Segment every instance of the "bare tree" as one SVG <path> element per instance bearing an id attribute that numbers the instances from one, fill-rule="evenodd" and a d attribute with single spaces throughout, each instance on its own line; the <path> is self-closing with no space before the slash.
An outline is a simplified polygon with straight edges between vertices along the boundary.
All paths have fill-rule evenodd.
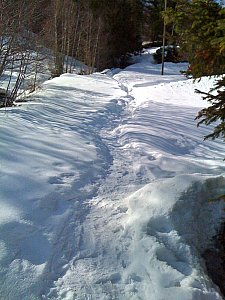
<path id="1" fill-rule="evenodd" d="M 37 47 L 37 34 L 32 33 L 30 29 L 35 19 L 36 15 L 35 5 L 36 0 L 30 2 L 26 1 L 0 0 L 0 86 L 2 91 L 5 90 L 5 93 L 1 92 L 1 101 L 0 106 L 10 106 L 14 104 L 15 99 L 22 95 L 23 92 L 21 88 L 27 77 L 33 77 L 33 89 L 36 85 L 37 73 L 37 64 L 41 60 Z"/>

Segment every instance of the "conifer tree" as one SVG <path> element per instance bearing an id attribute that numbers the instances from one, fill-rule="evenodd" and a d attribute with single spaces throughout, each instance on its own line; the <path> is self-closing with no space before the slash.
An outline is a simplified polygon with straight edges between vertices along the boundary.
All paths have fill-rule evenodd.
<path id="1" fill-rule="evenodd" d="M 202 98 L 210 103 L 210 106 L 201 110 L 196 118 L 196 119 L 200 119 L 198 125 L 203 124 L 208 125 L 214 122 L 218 121 L 212 133 L 208 134 L 205 138 L 206 139 L 210 138 L 213 139 L 220 137 L 224 138 L 225 140 L 225 75 L 222 79 L 218 80 L 214 88 L 210 90 L 210 92 L 209 93 L 205 93 L 198 90 L 196 91 L 199 93 L 205 96 Z"/>
<path id="2" fill-rule="evenodd" d="M 200 120 L 198 125 L 203 124 L 201 123 L 208 125 L 216 121 L 218 122 L 214 129 L 213 133 L 209 134 L 204 138 L 210 138 L 214 139 L 220 137 L 225 138 L 225 73 L 225 14 L 225 8 L 222 8 L 219 13 L 222 18 L 217 20 L 217 25 L 215 29 L 215 36 L 213 37 L 211 42 L 213 46 L 215 46 L 219 53 L 214 53 L 214 55 L 218 55 L 221 59 L 221 64 L 220 69 L 223 74 L 222 78 L 218 80 L 215 86 L 209 93 L 204 93 L 198 90 L 197 92 L 205 96 L 202 98 L 206 100 L 210 103 L 209 107 L 208 107 L 200 111 L 196 119 Z"/>
<path id="3" fill-rule="evenodd" d="M 166 22 L 175 22 L 175 28 L 178 35 L 178 42 L 181 46 L 183 51 L 188 56 L 188 60 L 190 64 L 190 70 L 194 78 L 209 75 L 216 75 L 225 73 L 225 58 L 221 48 L 224 37 L 224 32 L 221 27 L 224 26 L 224 15 L 220 12 L 222 12 L 221 6 L 214 0 L 195 0 L 191 1 L 185 0 L 177 0 L 176 10 L 168 9 L 166 16 Z"/>
<path id="4" fill-rule="evenodd" d="M 147 25 L 144 33 L 148 39 L 149 39 L 153 42 L 162 42 L 163 24 L 163 14 L 165 6 L 165 0 L 148 0 L 144 1 L 144 6 L 145 22 Z M 172 0 L 167 0 L 167 7 L 173 10 L 175 10 L 176 5 L 176 1 Z M 167 27 L 167 30 L 172 36 L 174 31 L 174 26 L 173 22 L 170 22 Z"/>
<path id="5" fill-rule="evenodd" d="M 220 137 L 225 138 L 225 54 L 225 8 L 221 7 L 217 1 L 211 0 L 195 0 L 191 1 L 185 0 L 178 0 L 176 8 L 176 11 L 168 10 L 166 17 L 167 21 L 172 20 L 175 22 L 179 40 L 183 49 L 187 55 L 190 65 L 190 71 L 194 78 L 199 78 L 203 76 L 221 75 L 213 89 L 210 90 L 209 93 L 205 93 L 198 90 L 197 92 L 203 95 L 203 99 L 209 102 L 209 106 L 201 110 L 197 115 L 198 125 L 203 124 L 208 125 L 216 121 L 217 123 L 212 133 L 208 134 L 205 138 L 210 138 L 214 139 Z"/>

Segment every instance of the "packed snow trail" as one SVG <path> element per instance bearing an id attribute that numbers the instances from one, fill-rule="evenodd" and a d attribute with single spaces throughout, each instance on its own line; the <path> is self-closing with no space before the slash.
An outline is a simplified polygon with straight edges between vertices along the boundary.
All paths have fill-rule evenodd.
<path id="1" fill-rule="evenodd" d="M 146 300 L 209 300 L 222 299 L 218 289 L 208 278 L 201 255 L 202 251 L 209 246 L 224 213 L 222 203 L 208 203 L 209 199 L 225 192 L 224 161 L 225 145 L 219 141 L 203 141 L 203 136 L 209 132 L 208 128 L 196 128 L 194 118 L 198 110 L 205 104 L 193 90 L 197 87 L 207 91 L 213 82 L 207 78 L 196 84 L 178 74 L 183 64 L 166 64 L 165 76 L 160 76 L 160 66 L 152 63 L 150 53 L 146 52 L 137 63 L 113 75 L 110 71 L 106 74 L 94 74 L 90 76 L 65 75 L 47 82 L 42 91 L 33 96 L 33 102 L 21 107 L 10 109 L 0 115 L 1 156 L 0 241 L 0 298 L 9 300 L 24 299 L 129 300 L 139 299 Z"/>

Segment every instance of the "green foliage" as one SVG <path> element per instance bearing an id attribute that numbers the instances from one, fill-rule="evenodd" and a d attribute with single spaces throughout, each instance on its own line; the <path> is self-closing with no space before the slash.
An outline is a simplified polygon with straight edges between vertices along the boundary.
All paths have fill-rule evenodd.
<path id="1" fill-rule="evenodd" d="M 201 110 L 196 118 L 196 119 L 200 120 L 197 125 L 203 124 L 208 125 L 214 122 L 218 122 L 214 129 L 212 133 L 204 137 L 206 139 L 210 138 L 213 139 L 220 137 L 224 138 L 225 140 L 225 75 L 222 79 L 218 80 L 214 88 L 210 90 L 210 92 L 209 93 L 205 93 L 198 90 L 196 91 L 199 93 L 205 96 L 202 98 L 210 103 L 210 106 Z"/>
<path id="2" fill-rule="evenodd" d="M 145 31 L 146 38 L 150 39 L 152 42 L 155 41 L 162 41 L 163 25 L 163 14 L 165 7 L 165 0 L 146 0 L 145 3 L 145 21 L 147 25 L 147 27 Z M 176 5 L 176 1 L 172 0 L 167 0 L 167 6 L 169 10 L 170 8 L 174 10 Z M 173 27 L 174 27 L 172 22 L 170 22 L 170 23 L 167 27 L 167 31 L 171 34 L 173 34 Z"/>
<path id="3" fill-rule="evenodd" d="M 209 102 L 211 104 L 206 108 L 202 109 L 197 115 L 198 125 L 203 124 L 207 125 L 216 122 L 213 132 L 205 136 L 205 140 L 209 138 L 213 139 L 221 137 L 225 140 L 225 75 L 225 44 L 225 8 L 221 7 L 217 1 L 211 0 L 195 0 L 191 1 L 185 0 L 178 0 L 175 10 L 169 9 L 165 16 L 167 22 L 175 22 L 175 29 L 178 35 L 180 45 L 182 46 L 182 50 L 187 54 L 190 67 L 188 71 L 192 74 L 194 78 L 199 78 L 202 76 L 223 75 L 223 77 L 217 81 L 216 85 L 207 94 L 198 90 L 197 92 L 203 95 L 203 99 Z"/>
<path id="4" fill-rule="evenodd" d="M 187 54 L 190 65 L 190 70 L 194 77 L 197 78 L 206 75 L 214 75 L 223 74 L 225 71 L 225 57 L 224 53 L 225 45 L 224 9 L 214 0 L 195 0 L 191 1 L 185 0 L 178 0 L 175 9 L 169 9 L 165 17 L 168 23 L 170 20 L 175 23 L 175 29 L 178 35 L 178 39 L 183 51 Z"/>

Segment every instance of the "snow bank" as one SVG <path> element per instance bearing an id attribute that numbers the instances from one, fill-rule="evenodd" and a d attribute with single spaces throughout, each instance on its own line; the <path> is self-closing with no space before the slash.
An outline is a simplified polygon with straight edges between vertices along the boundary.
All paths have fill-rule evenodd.
<path id="1" fill-rule="evenodd" d="M 126 227 L 128 232 L 133 237 L 133 241 L 130 254 L 132 262 L 127 269 L 124 276 L 127 281 L 131 278 L 129 289 L 137 285 L 135 278 L 139 279 L 141 287 L 139 292 L 142 298 L 151 300 L 160 299 L 222 299 L 219 293 L 215 291 L 212 287 L 209 279 L 205 273 L 204 264 L 200 255 L 206 248 L 210 246 L 211 239 L 216 233 L 216 227 L 218 227 L 221 221 L 223 204 L 218 205 L 214 203 L 209 203 L 209 198 L 224 191 L 224 185 L 225 181 L 224 177 L 210 178 L 197 175 L 182 175 L 169 179 L 163 180 L 149 184 L 128 197 L 127 202 L 129 208 Z"/>

